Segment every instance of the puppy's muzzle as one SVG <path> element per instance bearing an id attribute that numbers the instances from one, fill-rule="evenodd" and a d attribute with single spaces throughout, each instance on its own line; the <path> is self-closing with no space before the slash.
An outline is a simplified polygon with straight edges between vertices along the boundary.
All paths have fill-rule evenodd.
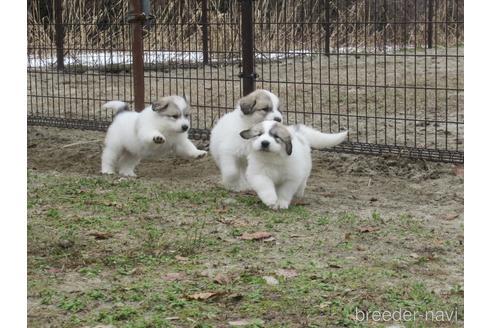
<path id="1" fill-rule="evenodd" d="M 188 125 L 184 124 L 181 126 L 183 132 L 187 131 L 189 127 Z"/>
<path id="2" fill-rule="evenodd" d="M 261 143 L 261 149 L 263 150 L 267 150 L 269 148 L 270 142 L 266 140 L 263 140 Z"/>

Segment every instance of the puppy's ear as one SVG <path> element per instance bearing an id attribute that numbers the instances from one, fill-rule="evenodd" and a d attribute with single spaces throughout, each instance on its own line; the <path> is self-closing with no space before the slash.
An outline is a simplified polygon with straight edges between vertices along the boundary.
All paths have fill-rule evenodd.
<path id="1" fill-rule="evenodd" d="M 259 123 L 248 130 L 244 130 L 240 132 L 240 136 L 244 139 L 250 139 L 258 136 L 262 134 L 263 134 L 263 129 L 261 123 Z"/>
<path id="2" fill-rule="evenodd" d="M 289 157 L 292 153 L 292 139 L 291 135 L 289 131 L 285 126 L 280 124 L 276 124 L 271 130 L 270 133 L 278 138 L 283 144 L 284 142 L 286 152 Z"/>
<path id="3" fill-rule="evenodd" d="M 289 157 L 292 153 L 292 142 L 290 138 L 286 141 L 284 141 L 285 146 L 286 148 L 286 152 L 288 156 L 289 154 Z"/>
<path id="4" fill-rule="evenodd" d="M 253 97 L 255 96 L 251 94 L 249 95 L 244 97 L 240 99 L 239 104 L 241 111 L 246 115 L 252 114 L 254 111 L 254 107 L 256 103 L 256 97 Z"/>
<path id="5" fill-rule="evenodd" d="M 240 132 L 240 136 L 244 139 L 250 139 L 254 137 L 255 135 L 253 133 L 252 129 L 247 129 L 249 130 L 244 130 Z"/>
<path id="6" fill-rule="evenodd" d="M 189 99 L 187 95 L 185 94 L 183 94 L 182 98 L 185 100 L 186 104 L 190 105 L 189 104 Z"/>
<path id="7" fill-rule="evenodd" d="M 164 111 L 168 108 L 169 102 L 165 100 L 159 99 L 159 100 L 152 102 L 152 110 L 156 112 L 160 112 Z"/>

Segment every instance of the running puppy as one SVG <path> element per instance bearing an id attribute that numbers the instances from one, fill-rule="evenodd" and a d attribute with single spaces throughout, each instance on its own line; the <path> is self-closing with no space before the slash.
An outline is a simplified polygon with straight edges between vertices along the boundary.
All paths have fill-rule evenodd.
<path id="1" fill-rule="evenodd" d="M 206 155 L 206 151 L 198 150 L 188 138 L 189 120 L 189 105 L 185 97 L 174 96 L 160 98 L 141 112 L 130 111 L 126 103 L 119 101 L 111 101 L 102 106 L 108 108 L 114 108 L 118 110 L 114 119 L 107 132 L 104 150 L 102 154 L 102 160 L 101 173 L 106 174 L 112 174 L 116 172 L 124 176 L 135 176 L 134 170 L 141 159 L 168 151 L 174 152 L 179 156 L 189 158 L 200 158 Z"/>
<path id="2" fill-rule="evenodd" d="M 335 146 L 341 143 L 346 139 L 348 131 L 332 134 L 322 133 L 304 125 L 286 126 L 274 121 L 264 121 L 247 130 L 242 131 L 240 135 L 243 139 L 250 140 L 251 146 L 248 156 L 248 164 L 246 172 L 246 178 L 249 184 L 255 191 L 264 204 L 273 209 L 287 209 L 294 197 L 299 198 L 303 197 L 307 181 L 310 175 L 312 165 L 311 156 L 311 148 L 325 148 Z"/>
<path id="3" fill-rule="evenodd" d="M 235 110 L 222 116 L 211 131 L 210 144 L 210 151 L 221 173 L 223 185 L 228 189 L 234 191 L 239 191 L 247 189 L 249 187 L 245 177 L 247 162 L 246 157 L 248 153 L 248 143 L 240 137 L 239 132 L 249 129 L 258 123 L 267 120 L 273 120 L 278 122 L 282 122 L 282 115 L 279 108 L 280 104 L 279 98 L 269 91 L 260 89 L 253 92 L 239 100 L 235 108 Z"/>

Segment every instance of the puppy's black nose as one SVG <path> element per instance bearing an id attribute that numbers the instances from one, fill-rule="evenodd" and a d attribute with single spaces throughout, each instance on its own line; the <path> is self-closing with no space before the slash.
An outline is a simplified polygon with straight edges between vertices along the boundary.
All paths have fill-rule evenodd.
<path id="1" fill-rule="evenodd" d="M 261 147 L 264 148 L 268 148 L 268 147 L 270 143 L 269 141 L 265 140 L 264 139 L 261 143 Z"/>
<path id="2" fill-rule="evenodd" d="M 272 120 L 279 122 L 283 121 L 282 120 L 280 117 L 276 117 Z"/>
<path id="3" fill-rule="evenodd" d="M 189 127 L 187 126 L 189 125 L 183 124 L 181 128 L 182 128 L 183 131 L 187 131 Z"/>

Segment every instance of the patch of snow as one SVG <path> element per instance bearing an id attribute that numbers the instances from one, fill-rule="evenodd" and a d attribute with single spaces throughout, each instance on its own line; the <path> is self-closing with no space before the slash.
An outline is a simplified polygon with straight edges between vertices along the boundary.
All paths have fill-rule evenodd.
<path id="1" fill-rule="evenodd" d="M 71 54 L 64 57 L 64 63 L 66 66 L 71 65 L 79 65 L 91 67 L 104 66 L 114 64 L 132 64 L 133 60 L 131 51 L 107 51 L 105 52 L 80 52 L 75 54 Z M 144 51 L 144 63 L 148 64 L 171 63 L 181 62 L 184 63 L 197 63 L 203 61 L 203 53 L 196 51 L 184 51 L 180 52 L 166 51 Z M 256 52 L 255 57 L 261 60 L 280 60 L 300 56 L 309 56 L 319 53 L 314 53 L 310 50 L 293 50 L 285 52 Z M 402 48 L 399 47 L 386 46 L 386 49 L 381 49 L 358 47 L 349 47 L 331 48 L 331 54 L 366 53 L 364 52 L 383 54 L 386 50 L 386 53 L 394 53 Z M 55 66 L 56 62 L 56 56 L 42 56 L 31 54 L 28 57 L 28 67 L 31 68 Z M 230 59 L 229 57 L 226 61 L 239 61 L 240 57 Z M 220 60 L 211 60 L 211 62 L 220 62 Z"/>

